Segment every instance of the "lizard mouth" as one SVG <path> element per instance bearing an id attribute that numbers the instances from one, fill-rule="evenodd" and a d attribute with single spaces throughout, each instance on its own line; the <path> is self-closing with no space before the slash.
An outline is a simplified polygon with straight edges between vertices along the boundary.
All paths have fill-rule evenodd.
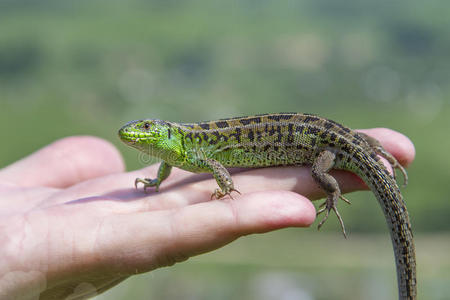
<path id="1" fill-rule="evenodd" d="M 148 140 L 148 136 L 145 136 L 145 134 L 138 132 L 127 131 L 127 130 L 122 128 L 122 129 L 119 130 L 118 134 L 121 140 L 126 143 L 129 144 L 136 144 L 136 143 L 141 141 Z"/>

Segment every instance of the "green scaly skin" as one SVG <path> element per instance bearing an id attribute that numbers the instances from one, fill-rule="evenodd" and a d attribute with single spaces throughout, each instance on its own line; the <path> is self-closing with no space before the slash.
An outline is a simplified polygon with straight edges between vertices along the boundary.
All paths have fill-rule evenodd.
<path id="1" fill-rule="evenodd" d="M 378 200 L 384 213 L 390 233 L 394 250 L 397 272 L 399 299 L 416 299 L 416 273 L 415 250 L 408 213 L 397 183 L 380 161 L 379 155 L 387 159 L 394 169 L 398 169 L 403 173 L 406 186 L 407 180 L 406 172 L 393 156 L 384 149 L 378 141 L 364 134 L 356 132 L 336 122 L 310 114 L 288 113 L 250 116 L 196 123 L 179 123 L 149 119 L 129 122 L 119 130 L 119 136 L 125 143 L 149 155 L 163 159 L 156 179 L 136 179 L 135 184 L 142 183 L 145 189 L 152 186 L 158 189 L 161 182 L 169 176 L 172 166 L 196 173 L 203 172 L 212 173 L 220 187 L 213 192 L 212 197 L 221 198 L 236 190 L 227 167 L 261 167 L 291 165 L 312 165 L 312 177 L 327 194 L 327 198 L 318 214 L 325 212 L 325 218 L 319 223 L 319 227 L 325 222 L 331 210 L 335 212 L 345 233 L 342 220 L 336 208 L 339 198 L 347 201 L 341 194 L 338 183 L 328 172 L 331 168 L 351 171 L 361 177 L 370 188 Z"/>

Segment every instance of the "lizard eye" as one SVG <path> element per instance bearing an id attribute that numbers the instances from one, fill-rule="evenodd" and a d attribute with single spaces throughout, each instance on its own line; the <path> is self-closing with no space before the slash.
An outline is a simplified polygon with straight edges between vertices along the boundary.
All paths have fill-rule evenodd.
<path id="1" fill-rule="evenodd" d="M 143 127 L 145 127 L 143 128 L 147 130 L 150 129 L 151 125 L 149 124 L 151 123 L 145 122 Z"/>

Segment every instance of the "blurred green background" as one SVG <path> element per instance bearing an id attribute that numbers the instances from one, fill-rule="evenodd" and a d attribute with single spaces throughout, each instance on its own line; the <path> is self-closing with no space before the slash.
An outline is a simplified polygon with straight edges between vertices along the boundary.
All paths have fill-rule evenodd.
<path id="1" fill-rule="evenodd" d="M 66 136 L 83 134 L 100 136 L 114 143 L 124 155 L 129 169 L 142 168 L 135 151 L 120 144 L 115 132 L 124 122 L 144 117 L 183 121 L 197 121 L 258 113 L 294 111 L 315 113 L 341 122 L 353 128 L 390 127 L 407 134 L 416 145 L 417 157 L 409 169 L 410 183 L 404 191 L 416 235 L 420 299 L 448 299 L 450 292 L 449 150 L 450 50 L 450 2 L 440 0 L 422 1 L 319 0 L 304 1 L 244 0 L 240 1 L 198 0 L 136 0 L 124 1 L 0 0 L 0 167 L 5 166 L 55 140 Z M 396 295 L 395 273 L 391 247 L 383 216 L 373 196 L 368 191 L 351 194 L 353 206 L 340 209 L 351 237 L 346 241 L 342 237 L 337 223 L 329 222 L 319 234 L 315 228 L 282 230 L 268 234 L 245 237 L 224 248 L 174 266 L 131 278 L 97 299 L 394 299 Z"/>

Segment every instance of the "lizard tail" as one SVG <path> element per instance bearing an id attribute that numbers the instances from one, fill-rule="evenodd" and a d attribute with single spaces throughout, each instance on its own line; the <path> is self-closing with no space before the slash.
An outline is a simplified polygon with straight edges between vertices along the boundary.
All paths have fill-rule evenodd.
<path id="1" fill-rule="evenodd" d="M 365 153 L 360 153 L 360 159 L 365 162 L 361 166 L 365 170 L 359 170 L 365 174 L 361 177 L 367 178 L 366 183 L 375 195 L 384 213 L 389 229 L 394 251 L 397 273 L 399 299 L 404 300 L 415 300 L 417 295 L 416 278 L 416 270 L 415 249 L 409 216 L 406 206 L 398 186 L 396 182 L 386 169 L 382 163 L 377 161 Z"/>

